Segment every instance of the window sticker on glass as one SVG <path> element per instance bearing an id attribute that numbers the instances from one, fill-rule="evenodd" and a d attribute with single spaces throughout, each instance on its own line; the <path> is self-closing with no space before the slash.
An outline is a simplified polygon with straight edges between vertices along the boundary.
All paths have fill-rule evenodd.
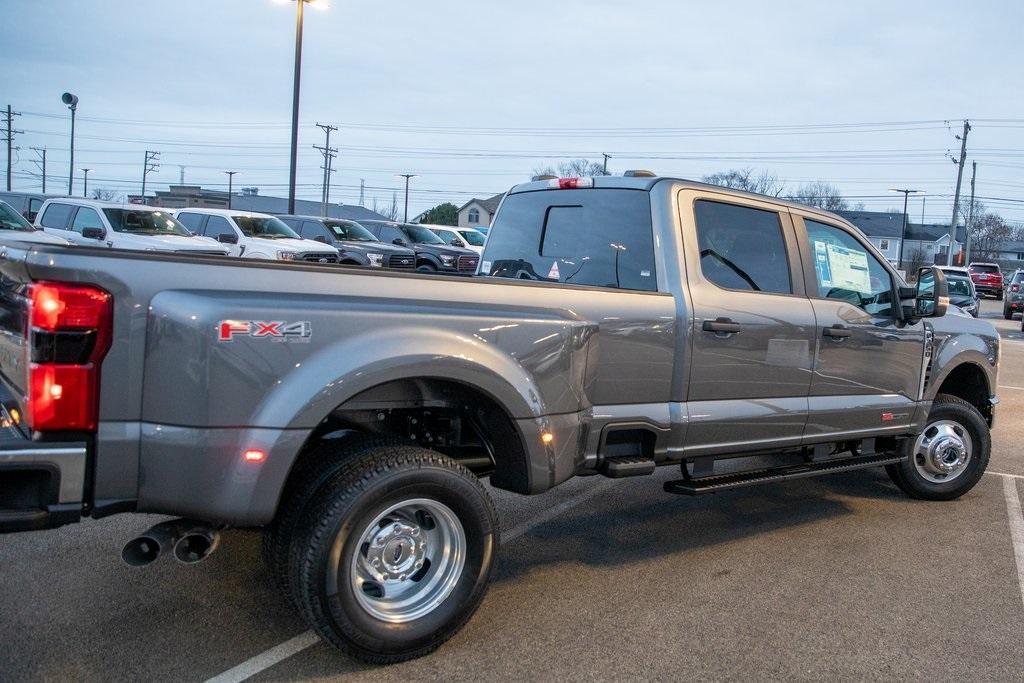
<path id="1" fill-rule="evenodd" d="M 863 251 L 817 241 L 815 245 L 816 263 L 822 285 L 843 289 L 867 292 L 871 291 L 871 287 L 867 254 Z"/>

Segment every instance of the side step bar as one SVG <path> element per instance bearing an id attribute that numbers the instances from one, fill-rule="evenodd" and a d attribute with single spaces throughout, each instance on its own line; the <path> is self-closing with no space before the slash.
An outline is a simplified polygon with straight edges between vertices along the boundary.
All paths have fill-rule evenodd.
<path id="1" fill-rule="evenodd" d="M 907 456 L 885 454 L 865 456 L 826 462 L 813 462 L 777 468 L 709 477 L 669 481 L 664 484 L 664 490 L 669 493 L 684 495 L 697 495 L 740 488 L 759 484 L 811 477 L 833 473 L 843 472 L 899 463 Z"/>
<path id="2" fill-rule="evenodd" d="M 636 476 L 644 476 L 652 474 L 655 470 L 656 465 L 654 459 L 639 457 L 628 457 L 608 458 L 603 461 L 600 467 L 599 472 L 606 477 L 611 478 L 620 478 Z"/>

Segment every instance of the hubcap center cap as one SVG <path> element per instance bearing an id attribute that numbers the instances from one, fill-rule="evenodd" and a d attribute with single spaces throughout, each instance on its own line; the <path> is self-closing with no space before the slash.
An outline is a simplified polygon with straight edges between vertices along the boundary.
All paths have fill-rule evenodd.
<path id="1" fill-rule="evenodd" d="M 395 522 L 382 527 L 374 537 L 367 555 L 367 559 L 383 580 L 405 580 L 419 568 L 425 555 L 425 545 L 422 531 L 419 527 L 403 522 Z"/>

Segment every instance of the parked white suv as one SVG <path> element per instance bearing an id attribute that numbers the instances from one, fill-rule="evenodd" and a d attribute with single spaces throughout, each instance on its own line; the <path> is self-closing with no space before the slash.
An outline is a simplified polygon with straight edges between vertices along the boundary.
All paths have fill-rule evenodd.
<path id="1" fill-rule="evenodd" d="M 423 225 L 436 234 L 448 244 L 472 250 L 482 255 L 486 237 L 483 233 L 475 229 L 451 226 L 433 225 Z"/>
<path id="2" fill-rule="evenodd" d="M 269 259 L 326 263 L 339 263 L 338 251 L 335 247 L 312 240 L 305 240 L 281 220 L 268 214 L 226 209 L 188 208 L 175 211 L 176 217 L 183 225 L 194 233 L 217 241 L 228 248 L 231 256 L 255 259 Z"/>
<path id="3" fill-rule="evenodd" d="M 227 249 L 211 240 L 194 236 L 176 221 L 169 211 L 143 205 L 113 203 L 84 199 L 60 198 L 47 200 L 41 207 L 36 219 L 36 226 L 53 235 L 64 238 L 77 245 L 90 246 L 106 246 L 111 248 L 140 251 L 169 251 L 222 256 L 227 254 Z"/>

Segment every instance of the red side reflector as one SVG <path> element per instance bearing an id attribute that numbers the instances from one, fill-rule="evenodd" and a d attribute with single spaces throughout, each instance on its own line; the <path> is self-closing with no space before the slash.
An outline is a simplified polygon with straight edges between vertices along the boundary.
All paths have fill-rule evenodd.
<path id="1" fill-rule="evenodd" d="M 249 449 L 244 452 L 243 457 L 245 461 L 255 463 L 263 462 L 267 456 L 264 451 L 257 449 Z"/>

